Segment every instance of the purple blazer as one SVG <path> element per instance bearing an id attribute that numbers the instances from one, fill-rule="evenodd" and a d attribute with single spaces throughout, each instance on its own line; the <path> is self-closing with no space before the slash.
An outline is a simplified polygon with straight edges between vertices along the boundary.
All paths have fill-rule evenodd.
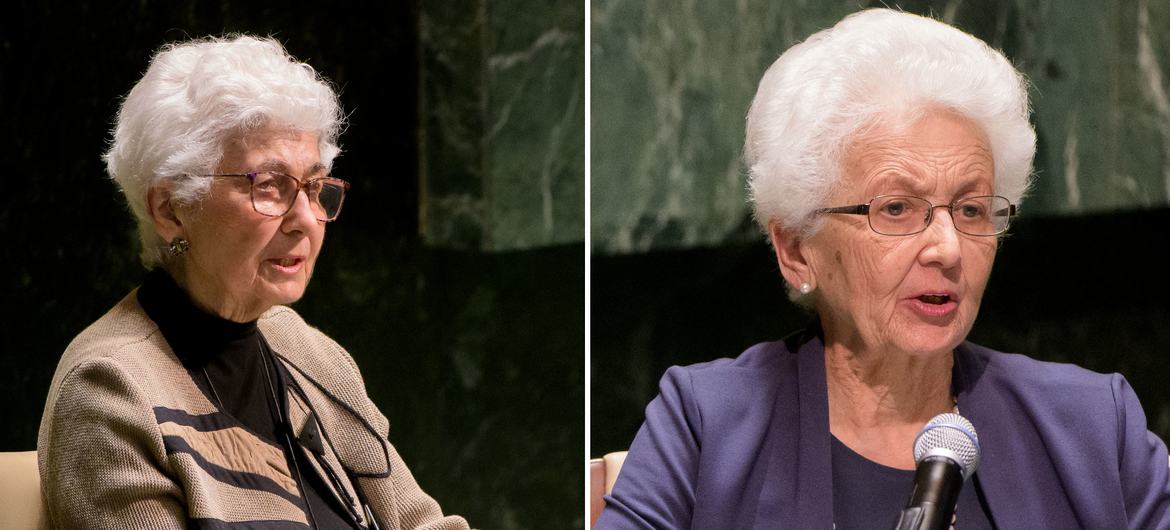
<path id="1" fill-rule="evenodd" d="M 803 344 L 776 342 L 755 345 L 735 359 L 725 359 L 684 367 L 671 367 L 660 382 L 660 395 L 647 406 L 645 421 L 634 440 L 613 491 L 594 529 L 720 529 L 765 528 L 830 529 L 833 516 L 827 393 L 822 341 L 814 338 Z M 961 413 L 975 425 L 983 454 L 974 479 L 963 486 L 981 488 L 995 524 L 1000 529 L 1073 529 L 1170 528 L 1170 470 L 1165 443 L 1147 430 L 1145 415 L 1134 392 L 1122 376 L 1100 374 L 1067 364 L 1046 363 L 965 343 L 956 348 L 953 383 Z"/>

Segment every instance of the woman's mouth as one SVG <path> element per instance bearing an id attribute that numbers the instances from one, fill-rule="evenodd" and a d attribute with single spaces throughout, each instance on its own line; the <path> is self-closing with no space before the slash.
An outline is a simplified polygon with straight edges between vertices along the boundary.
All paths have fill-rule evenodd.
<path id="1" fill-rule="evenodd" d="M 943 292 L 937 293 L 924 293 L 908 300 L 908 304 L 912 310 L 921 317 L 933 320 L 935 319 L 949 317 L 955 312 L 958 306 L 958 298 L 952 294 Z"/>
<path id="2" fill-rule="evenodd" d="M 950 301 L 950 295 L 946 294 L 925 294 L 916 298 L 924 303 L 934 305 L 942 305 Z"/>
<path id="3" fill-rule="evenodd" d="M 305 259 L 298 257 L 284 257 L 282 258 L 276 258 L 265 260 L 268 265 L 278 273 L 287 274 L 292 274 L 298 272 L 302 266 Z"/>

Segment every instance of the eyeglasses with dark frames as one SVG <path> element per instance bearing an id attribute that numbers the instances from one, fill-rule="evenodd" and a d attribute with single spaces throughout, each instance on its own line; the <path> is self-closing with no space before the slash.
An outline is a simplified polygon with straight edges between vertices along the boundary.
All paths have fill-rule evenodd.
<path id="1" fill-rule="evenodd" d="M 311 178 L 302 182 L 293 176 L 273 171 L 256 171 L 245 173 L 213 174 L 201 176 L 221 178 L 249 178 L 251 200 L 255 211 L 263 215 L 273 217 L 281 217 L 291 210 L 300 191 L 304 190 L 309 200 L 310 207 L 318 221 L 327 222 L 335 220 L 339 215 L 346 192 L 351 185 L 346 181 L 331 177 L 321 177 Z"/>
<path id="2" fill-rule="evenodd" d="M 1007 198 L 1000 196 L 981 196 L 962 198 L 948 204 L 935 205 L 925 199 L 913 196 L 895 195 L 878 195 L 865 204 L 817 209 L 815 214 L 843 214 L 866 215 L 871 229 L 878 234 L 893 236 L 913 235 L 925 231 L 932 221 L 934 210 L 940 207 L 949 210 L 956 230 L 967 235 L 978 236 L 996 236 L 1007 232 L 1011 220 L 1017 213 L 1017 209 Z"/>

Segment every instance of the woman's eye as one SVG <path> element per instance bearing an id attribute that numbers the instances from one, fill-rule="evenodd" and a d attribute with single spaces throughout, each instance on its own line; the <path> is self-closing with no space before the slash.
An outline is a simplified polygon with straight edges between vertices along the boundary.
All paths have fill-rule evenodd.
<path id="1" fill-rule="evenodd" d="M 979 218 L 984 216 L 984 208 L 977 204 L 965 204 L 960 207 L 961 215 L 967 218 Z"/>
<path id="2" fill-rule="evenodd" d="M 263 174 L 253 182 L 253 190 L 268 193 L 277 193 L 285 185 L 283 181 L 284 179 L 278 176 L 267 174 Z"/>
<path id="3" fill-rule="evenodd" d="M 892 201 L 882 206 L 881 210 L 884 213 L 891 216 L 899 216 L 905 213 L 907 208 L 906 203 L 899 201 Z"/>

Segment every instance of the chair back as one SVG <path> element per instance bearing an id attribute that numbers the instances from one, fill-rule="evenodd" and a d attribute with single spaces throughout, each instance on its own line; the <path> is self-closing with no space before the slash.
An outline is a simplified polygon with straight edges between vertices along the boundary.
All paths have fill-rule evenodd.
<path id="1" fill-rule="evenodd" d="M 604 496 L 610 494 L 626 457 L 627 451 L 621 451 L 607 454 L 601 458 L 592 459 L 589 461 L 590 481 L 589 489 L 590 503 L 589 507 L 590 529 L 594 526 L 605 505 Z"/>
<path id="2" fill-rule="evenodd" d="M 40 530 L 46 528 L 48 519 L 41 495 L 39 474 L 36 450 L 22 452 L 0 452 L 0 529 L 23 530 Z"/>

